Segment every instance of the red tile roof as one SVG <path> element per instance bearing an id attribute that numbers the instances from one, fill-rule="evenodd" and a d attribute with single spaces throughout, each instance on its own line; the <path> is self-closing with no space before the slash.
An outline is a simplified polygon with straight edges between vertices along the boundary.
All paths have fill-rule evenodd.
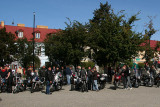
<path id="1" fill-rule="evenodd" d="M 151 48 L 155 48 L 158 42 L 160 42 L 160 41 L 150 40 L 150 46 Z M 139 46 L 145 46 L 146 43 L 143 43 Z M 160 48 L 158 48 L 158 51 L 160 51 Z M 149 39 L 147 42 L 149 43 Z"/>
<path id="2" fill-rule="evenodd" d="M 33 28 L 31 27 L 26 27 L 14 26 L 7 25 L 3 26 L 5 27 L 7 32 L 10 32 L 16 36 L 17 39 L 18 37 L 16 33 L 16 31 L 20 31 L 19 30 L 23 31 L 23 37 L 25 37 L 29 40 L 31 40 L 33 37 L 32 32 L 33 34 Z M 35 32 L 38 32 L 36 31 L 40 32 L 40 38 L 38 39 L 35 38 L 35 41 L 38 42 L 43 42 L 45 39 L 47 34 L 51 33 L 55 33 L 61 30 L 59 29 L 53 29 L 39 28 L 35 28 Z M 0 26 L 0 29 L 4 27 Z"/>

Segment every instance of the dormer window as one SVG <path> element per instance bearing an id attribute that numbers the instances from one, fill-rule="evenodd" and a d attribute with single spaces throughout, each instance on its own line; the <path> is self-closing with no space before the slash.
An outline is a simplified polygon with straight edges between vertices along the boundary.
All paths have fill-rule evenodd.
<path id="1" fill-rule="evenodd" d="M 21 29 L 20 29 L 15 32 L 18 37 L 19 38 L 23 38 L 23 32 L 25 32 Z"/>
<path id="2" fill-rule="evenodd" d="M 37 32 L 36 35 L 36 39 L 39 39 L 40 37 L 40 32 Z"/>
<path id="3" fill-rule="evenodd" d="M 19 33 L 18 31 L 18 36 L 19 38 L 23 38 L 23 32 L 21 30 Z"/>

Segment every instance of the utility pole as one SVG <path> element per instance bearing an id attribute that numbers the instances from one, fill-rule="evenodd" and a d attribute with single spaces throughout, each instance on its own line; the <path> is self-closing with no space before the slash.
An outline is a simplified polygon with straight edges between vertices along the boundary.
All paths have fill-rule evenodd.
<path id="1" fill-rule="evenodd" d="M 35 59 L 34 58 L 35 54 L 34 49 L 35 51 L 35 12 L 33 12 L 34 17 L 33 22 L 33 71 L 35 71 Z"/>

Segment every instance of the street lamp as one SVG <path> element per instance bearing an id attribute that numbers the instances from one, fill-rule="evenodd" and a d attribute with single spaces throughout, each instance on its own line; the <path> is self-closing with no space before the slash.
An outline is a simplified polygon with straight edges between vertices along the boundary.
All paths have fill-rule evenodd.
<path id="1" fill-rule="evenodd" d="M 33 12 L 34 17 L 33 22 L 33 34 L 32 32 L 33 36 L 33 71 L 35 71 L 35 63 L 34 65 L 35 62 L 35 58 L 34 60 L 35 52 L 34 54 L 35 45 L 34 47 L 35 43 L 35 12 Z"/>

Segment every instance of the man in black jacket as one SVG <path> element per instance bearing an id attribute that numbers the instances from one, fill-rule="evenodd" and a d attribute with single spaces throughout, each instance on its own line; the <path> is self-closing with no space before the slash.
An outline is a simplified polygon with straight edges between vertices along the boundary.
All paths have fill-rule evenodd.
<path id="1" fill-rule="evenodd" d="M 45 74 L 47 70 L 46 69 L 44 65 L 39 72 L 39 75 L 40 79 L 44 78 L 45 76 Z"/>
<path id="2" fill-rule="evenodd" d="M 93 84 L 93 76 L 92 78 L 93 74 L 92 76 L 92 71 L 91 67 L 88 67 L 88 72 L 87 70 L 88 78 L 88 90 L 92 90 L 93 86 L 92 82 Z"/>
<path id="3" fill-rule="evenodd" d="M 12 93 L 12 86 L 13 76 L 12 71 L 9 66 L 6 66 L 5 68 L 8 73 L 6 80 L 7 79 L 8 79 L 7 84 L 7 91 L 8 93 Z"/>
<path id="4" fill-rule="evenodd" d="M 97 85 L 98 76 L 97 78 L 98 73 L 96 69 L 96 67 L 94 67 L 93 72 L 93 79 L 94 83 L 93 88 L 94 91 L 98 91 L 99 90 L 98 87 L 98 83 Z"/>
<path id="5" fill-rule="evenodd" d="M 52 83 L 53 79 L 53 74 L 51 68 L 52 67 L 49 67 L 45 74 L 46 86 L 46 94 L 49 94 L 47 95 L 51 94 L 50 91 L 50 84 Z"/>
<path id="6" fill-rule="evenodd" d="M 126 71 L 126 66 L 125 64 L 122 68 L 122 73 L 121 71 L 122 78 L 124 89 L 128 89 L 126 88 L 127 82 L 127 75 L 128 75 Z"/>

